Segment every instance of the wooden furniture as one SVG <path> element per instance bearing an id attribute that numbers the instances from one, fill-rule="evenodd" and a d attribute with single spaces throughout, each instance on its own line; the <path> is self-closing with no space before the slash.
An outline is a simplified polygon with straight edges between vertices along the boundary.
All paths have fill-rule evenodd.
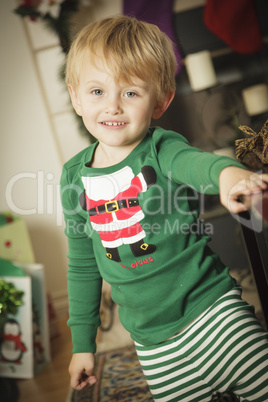
<path id="1" fill-rule="evenodd" d="M 248 211 L 239 214 L 239 219 L 244 237 L 246 247 L 249 259 L 256 284 L 267 328 L 268 328 L 268 191 L 248 197 L 243 197 L 242 202 L 248 207 Z"/>

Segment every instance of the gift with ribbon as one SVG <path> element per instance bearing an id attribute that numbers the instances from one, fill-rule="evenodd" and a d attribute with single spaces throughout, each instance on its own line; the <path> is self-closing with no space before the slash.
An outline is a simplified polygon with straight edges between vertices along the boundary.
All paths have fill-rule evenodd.
<path id="1" fill-rule="evenodd" d="M 39 370 L 45 366 L 50 359 L 49 340 L 46 293 L 44 281 L 44 268 L 42 264 L 13 263 L 4 259 L 0 258 L 0 377 L 27 378 L 32 378 Z"/>

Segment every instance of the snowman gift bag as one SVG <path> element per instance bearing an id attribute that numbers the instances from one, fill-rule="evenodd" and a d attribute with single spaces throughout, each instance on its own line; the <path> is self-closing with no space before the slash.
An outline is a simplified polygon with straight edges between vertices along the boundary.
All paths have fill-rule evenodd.
<path id="1" fill-rule="evenodd" d="M 32 378 L 36 372 L 40 370 L 50 359 L 49 348 L 49 341 L 45 299 L 42 295 L 42 286 L 39 279 L 43 267 L 38 264 L 31 264 L 20 267 L 4 260 L 0 259 L 0 377 L 27 378 Z"/>

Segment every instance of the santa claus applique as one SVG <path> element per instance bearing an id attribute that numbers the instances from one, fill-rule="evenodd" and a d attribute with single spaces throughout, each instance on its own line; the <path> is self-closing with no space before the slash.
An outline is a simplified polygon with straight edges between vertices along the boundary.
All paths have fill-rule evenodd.
<path id="1" fill-rule="evenodd" d="M 153 253 L 156 249 L 155 245 L 149 244 L 144 241 L 146 234 L 139 222 L 144 218 L 144 213 L 139 203 L 138 194 L 147 191 L 156 181 L 156 174 L 154 169 L 150 166 L 144 166 L 136 177 L 131 168 L 127 166 L 120 170 L 111 174 L 92 177 L 81 176 L 85 191 L 80 195 L 79 201 L 83 209 L 88 212 L 92 227 L 99 233 L 103 245 L 106 249 L 106 255 L 110 260 L 121 262 L 118 247 L 124 244 L 128 244 L 132 252 L 135 257 L 146 255 Z"/>

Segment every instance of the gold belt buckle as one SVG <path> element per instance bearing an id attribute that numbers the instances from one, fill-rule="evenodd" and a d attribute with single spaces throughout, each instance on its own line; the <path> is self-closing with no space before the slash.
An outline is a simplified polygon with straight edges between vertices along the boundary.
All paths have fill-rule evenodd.
<path id="1" fill-rule="evenodd" d="M 114 201 L 110 201 L 105 203 L 105 209 L 107 213 L 110 213 L 115 212 L 119 210 L 118 202 L 115 199 Z M 108 210 L 108 205 L 112 205 L 113 209 L 114 210 Z"/>
<path id="2" fill-rule="evenodd" d="M 146 249 L 150 246 L 146 243 L 144 243 L 139 247 L 143 250 L 148 250 Z"/>

